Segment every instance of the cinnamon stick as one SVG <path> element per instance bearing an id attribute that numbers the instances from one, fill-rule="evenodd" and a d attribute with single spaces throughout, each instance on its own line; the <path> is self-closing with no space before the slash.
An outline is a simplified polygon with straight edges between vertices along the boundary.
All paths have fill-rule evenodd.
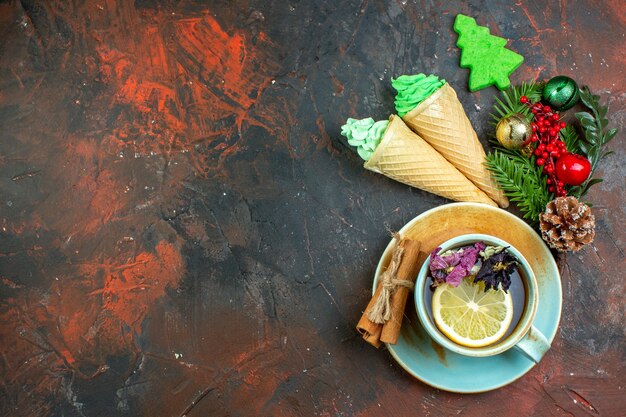
<path id="1" fill-rule="evenodd" d="M 369 312 L 378 298 L 382 290 L 382 280 L 379 280 L 378 287 L 368 305 L 362 315 L 356 327 L 358 332 L 362 335 L 363 339 L 378 349 L 382 344 L 380 337 L 383 325 L 371 322 L 367 317 Z"/>
<path id="2" fill-rule="evenodd" d="M 382 327 L 382 332 L 380 336 L 380 341 L 385 343 L 396 344 L 401 327 L 407 300 L 410 290 L 405 286 L 398 285 L 391 295 L 391 317 Z M 411 282 L 415 282 L 421 264 L 419 261 L 419 250 L 421 245 L 420 241 L 403 239 L 404 253 L 400 262 L 396 276 L 396 280 L 402 280 Z"/>
<path id="3" fill-rule="evenodd" d="M 382 291 L 382 274 L 379 279 L 378 287 L 362 315 L 356 327 L 359 332 L 365 341 L 378 348 L 385 342 L 395 344 L 400 330 L 405 306 L 409 291 L 407 287 L 400 285 L 396 286 L 390 298 L 391 314 L 391 318 L 386 324 L 380 324 L 372 322 L 368 317 L 370 312 L 377 301 Z M 413 282 L 417 275 L 417 271 L 422 263 L 418 261 L 420 242 L 415 240 L 401 239 L 394 251 L 401 249 L 402 253 L 394 279 Z"/>

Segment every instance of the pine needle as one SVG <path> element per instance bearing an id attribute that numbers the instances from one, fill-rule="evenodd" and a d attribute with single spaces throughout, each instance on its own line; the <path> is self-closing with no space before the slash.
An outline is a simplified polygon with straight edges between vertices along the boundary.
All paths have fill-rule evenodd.
<path id="1" fill-rule="evenodd" d="M 579 136 L 575 129 L 573 125 L 569 124 L 564 128 L 560 132 L 561 140 L 565 143 L 567 151 L 573 153 L 580 154 L 581 150 L 579 146 Z"/>
<path id="2" fill-rule="evenodd" d="M 527 105 L 520 102 L 521 96 L 526 96 L 531 103 L 538 102 L 541 98 L 541 92 L 543 88 L 543 84 L 538 84 L 533 81 L 525 82 L 518 86 L 512 86 L 501 93 L 502 98 L 496 97 L 491 116 L 493 126 L 502 118 L 517 113 L 523 114 L 530 122 L 531 114 L 530 110 Z"/>
<path id="3" fill-rule="evenodd" d="M 541 171 L 534 163 L 534 158 L 528 158 L 513 152 L 504 152 L 497 150 L 487 155 L 485 164 L 492 173 L 493 177 L 510 200 L 516 203 L 522 214 L 523 218 L 528 220 L 531 225 L 536 225 L 539 220 L 539 216 L 544 210 L 551 197 L 547 190 L 545 180 L 542 176 Z"/>

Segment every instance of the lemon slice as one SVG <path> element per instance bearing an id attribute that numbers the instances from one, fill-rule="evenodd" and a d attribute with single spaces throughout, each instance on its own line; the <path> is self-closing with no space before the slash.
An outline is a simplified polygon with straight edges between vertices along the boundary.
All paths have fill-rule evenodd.
<path id="1" fill-rule="evenodd" d="M 511 323 L 513 315 L 513 303 L 510 293 L 506 293 L 502 290 L 494 290 L 484 291 L 485 287 L 483 282 L 473 283 L 473 276 L 463 279 L 457 287 L 446 284 L 439 285 L 434 292 L 432 300 L 432 309 L 436 326 L 451 340 L 458 344 L 469 347 L 481 347 L 494 343 L 503 337 Z"/>

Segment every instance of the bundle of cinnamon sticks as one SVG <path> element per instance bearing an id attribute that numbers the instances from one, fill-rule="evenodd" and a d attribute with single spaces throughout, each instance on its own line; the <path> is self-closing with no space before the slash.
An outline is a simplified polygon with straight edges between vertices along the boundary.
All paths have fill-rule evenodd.
<path id="1" fill-rule="evenodd" d="M 384 343 L 396 344 L 400 331 L 407 299 L 414 283 L 420 266 L 419 259 L 420 242 L 396 236 L 396 243 L 390 264 L 387 269 L 379 278 L 377 289 L 374 294 L 357 325 L 357 329 L 362 335 L 364 340 L 378 348 Z"/>

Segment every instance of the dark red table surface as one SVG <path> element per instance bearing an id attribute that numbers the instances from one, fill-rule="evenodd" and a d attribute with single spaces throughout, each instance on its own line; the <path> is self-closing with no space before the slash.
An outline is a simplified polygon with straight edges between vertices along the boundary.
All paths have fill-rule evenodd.
<path id="1" fill-rule="evenodd" d="M 595 243 L 560 260 L 563 290 L 563 316 L 553 347 L 541 363 L 513 385 L 479 395 L 450 394 L 419 383 L 396 364 L 388 352 L 365 345 L 353 329 L 369 297 L 375 265 L 389 239 L 387 228 L 398 229 L 414 216 L 448 201 L 368 172 L 339 134 L 346 117 L 386 118 L 394 107 L 390 78 L 404 73 L 435 72 L 452 83 L 486 146 L 494 87 L 472 94 L 467 91 L 468 70 L 461 69 L 452 24 L 457 12 L 474 16 L 526 58 L 512 82 L 568 74 L 600 95 L 610 106 L 610 125 L 622 128 L 626 112 L 624 85 L 626 9 L 623 2 L 521 2 L 307 1 L 125 1 L 121 0 L 53 1 L 0 1 L 0 415 L 11 416 L 626 416 L 624 168 L 626 162 L 623 130 L 609 147 L 616 152 L 598 170 L 605 180 L 588 194 L 598 223 Z"/>

